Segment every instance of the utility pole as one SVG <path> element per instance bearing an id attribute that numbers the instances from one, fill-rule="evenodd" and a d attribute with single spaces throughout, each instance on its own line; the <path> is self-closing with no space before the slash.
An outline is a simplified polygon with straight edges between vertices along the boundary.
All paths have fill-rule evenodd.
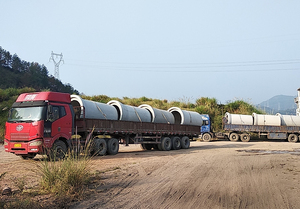
<path id="1" fill-rule="evenodd" d="M 55 68 L 54 73 L 54 77 L 57 79 L 59 79 L 59 66 L 62 61 L 64 64 L 62 52 L 61 54 L 52 53 L 54 52 L 52 50 L 51 56 L 49 61 L 53 61 L 54 63 Z M 59 57 L 59 61 L 58 59 Z"/>

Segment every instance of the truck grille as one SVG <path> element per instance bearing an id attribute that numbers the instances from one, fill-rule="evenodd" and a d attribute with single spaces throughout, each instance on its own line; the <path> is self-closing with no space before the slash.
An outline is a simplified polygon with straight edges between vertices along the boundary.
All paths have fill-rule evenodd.
<path id="1" fill-rule="evenodd" d="M 14 141 L 28 141 L 29 139 L 29 133 L 11 133 L 11 140 Z"/>

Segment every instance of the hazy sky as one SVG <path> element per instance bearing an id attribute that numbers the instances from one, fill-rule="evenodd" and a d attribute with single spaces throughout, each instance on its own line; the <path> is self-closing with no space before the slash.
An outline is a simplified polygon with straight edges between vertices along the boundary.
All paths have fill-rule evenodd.
<path id="1" fill-rule="evenodd" d="M 60 78 L 63 83 L 69 83 L 80 92 L 90 96 L 103 94 L 112 97 L 145 97 L 161 99 L 191 101 L 201 97 L 215 97 L 220 103 L 240 99 L 256 104 L 280 94 L 295 96 L 300 85 L 299 79 L 300 75 L 300 0 L 253 0 L 249 1 L 235 0 L 194 0 L 92 0 L 83 1 L 69 0 L 60 1 L 22 0 L 0 0 L 0 18 L 1 22 L 0 45 L 4 49 L 26 61 L 42 63 L 48 68 L 49 74 L 54 75 L 54 63 L 49 61 L 52 52 L 63 54 L 64 64 L 60 65 Z"/>

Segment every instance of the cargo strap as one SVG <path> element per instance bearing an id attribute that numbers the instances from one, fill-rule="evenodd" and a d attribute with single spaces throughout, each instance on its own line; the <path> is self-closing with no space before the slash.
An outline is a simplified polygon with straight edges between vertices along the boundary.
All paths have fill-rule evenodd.
<path id="1" fill-rule="evenodd" d="M 95 103 L 96 106 L 98 110 L 102 113 L 106 120 L 107 120 L 107 117 L 106 116 L 98 105 Z"/>
<path id="2" fill-rule="evenodd" d="M 170 123 L 167 119 L 163 112 L 162 111 L 162 115 L 168 124 L 170 124 Z"/>
<path id="3" fill-rule="evenodd" d="M 142 122 L 141 118 L 140 117 L 135 108 L 133 108 L 140 122 Z"/>

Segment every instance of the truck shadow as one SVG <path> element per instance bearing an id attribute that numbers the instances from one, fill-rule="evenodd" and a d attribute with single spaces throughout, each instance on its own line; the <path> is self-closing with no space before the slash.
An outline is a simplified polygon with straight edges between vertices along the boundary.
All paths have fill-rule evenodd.
<path id="1" fill-rule="evenodd" d="M 131 151 L 122 150 L 116 155 L 96 156 L 91 159 L 96 160 L 101 159 L 103 160 L 108 159 L 112 159 L 133 158 L 145 158 L 156 157 L 171 156 L 175 156 L 184 154 L 184 155 L 188 154 L 192 154 L 197 151 L 202 150 L 204 151 L 210 149 L 214 149 L 235 148 L 246 148 L 254 145 L 250 143 L 235 142 L 226 144 L 211 143 L 211 145 L 203 144 L 200 142 L 193 142 L 191 147 L 188 149 L 184 149 L 165 151 L 153 150 L 155 149 L 149 150 L 141 150 L 143 149 L 137 150 L 129 150 Z"/>

